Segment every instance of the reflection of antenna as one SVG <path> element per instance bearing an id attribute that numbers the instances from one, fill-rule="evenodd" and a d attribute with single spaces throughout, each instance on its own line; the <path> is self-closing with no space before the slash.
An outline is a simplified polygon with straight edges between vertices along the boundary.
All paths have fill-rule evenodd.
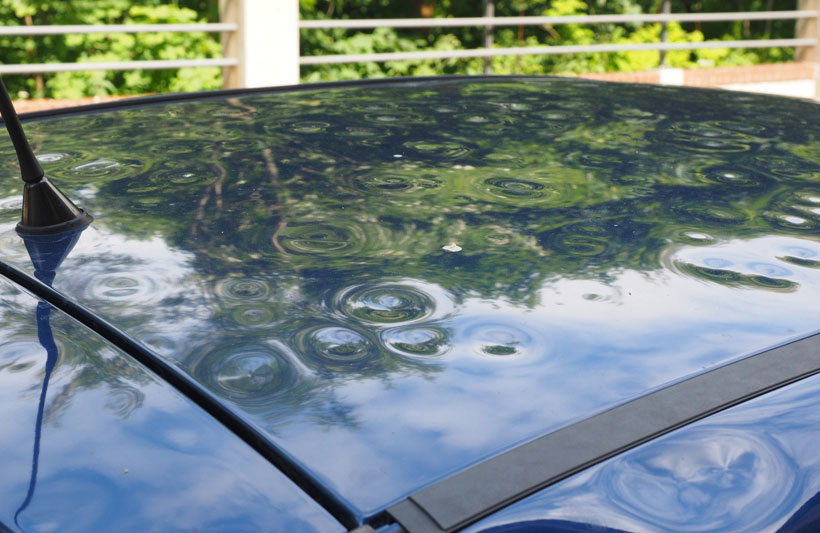
<path id="1" fill-rule="evenodd" d="M 58 349 L 55 343 L 49 320 L 49 316 L 52 306 L 44 302 L 38 302 L 37 309 L 38 338 L 41 344 L 46 351 L 47 355 L 44 378 L 39 401 L 36 421 L 31 476 L 28 490 L 24 500 L 14 515 L 14 522 L 19 527 L 18 517 L 27 508 L 33 497 L 36 485 L 44 410 L 49 380 L 58 360 Z"/>
<path id="2" fill-rule="evenodd" d="M 0 111 L 15 148 L 24 183 L 22 218 L 16 229 L 19 234 L 34 235 L 52 234 L 87 226 L 93 219 L 83 210 L 78 208 L 51 183 L 47 179 L 28 142 L 5 85 L 0 79 Z"/>
<path id="3" fill-rule="evenodd" d="M 14 515 L 14 522 L 19 527 L 18 517 L 28 506 L 33 498 L 37 479 L 43 418 L 49 380 L 58 360 L 59 351 L 54 339 L 50 323 L 51 304 L 42 301 L 37 304 L 36 316 L 39 342 L 47 354 L 43 381 L 36 419 L 31 476 L 28 491 L 24 500 Z M 21 234 L 33 265 L 35 277 L 50 287 L 56 275 L 57 269 L 73 248 L 85 227 L 81 227 L 70 231 L 47 235 L 31 235 Z M 0 533 L 2 533 L 2 524 L 0 524 Z"/>

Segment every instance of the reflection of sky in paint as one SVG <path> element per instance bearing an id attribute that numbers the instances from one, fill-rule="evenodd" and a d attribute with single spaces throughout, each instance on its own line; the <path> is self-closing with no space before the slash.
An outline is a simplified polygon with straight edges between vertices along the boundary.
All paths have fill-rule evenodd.
<path id="1" fill-rule="evenodd" d="M 166 530 L 225 529 L 240 531 L 264 529 L 274 522 L 287 529 L 315 528 L 330 531 L 339 530 L 332 520 L 269 464 L 196 407 L 57 311 L 52 309 L 52 324 L 59 352 L 58 363 L 48 389 L 36 483 L 31 503 L 20 513 L 18 521 L 22 530 L 41 531 L 148 530 L 160 524 Z M 35 419 L 42 382 L 45 352 L 38 343 L 35 316 L 35 301 L 3 282 L 0 309 L 4 325 L 0 334 L 0 447 L 3 451 L 3 474 L 0 478 L 0 523 L 12 526 L 14 514 L 29 488 Z"/>
<path id="2" fill-rule="evenodd" d="M 142 240 L 128 238 L 102 230 L 92 225 L 82 235 L 79 241 L 60 269 L 79 269 L 83 276 L 57 280 L 61 289 L 74 294 L 82 294 L 94 301 L 106 301 L 108 309 L 127 316 L 140 308 L 154 308 L 157 313 L 150 328 L 151 336 L 139 337 L 145 343 L 157 342 L 156 348 L 183 346 L 190 342 L 190 335 L 208 314 L 204 295 L 190 289 L 200 281 L 190 266 L 191 254 L 171 249 L 162 239 L 155 237 Z M 23 253 L 24 249 L 11 224 L 4 228 L 0 244 L 5 252 Z M 169 301 L 174 303 L 174 308 L 163 308 L 160 304 Z M 138 334 L 142 328 L 135 324 Z"/>
<path id="3" fill-rule="evenodd" d="M 173 361 L 260 428 L 361 515 L 375 512 L 421 486 L 497 452 L 662 385 L 816 330 L 820 246 L 817 241 L 820 119 L 816 105 L 778 101 L 778 116 L 760 112 L 772 103 L 767 98 L 608 85 L 560 80 L 521 82 L 455 82 L 397 89 L 328 90 L 171 104 L 31 123 L 37 141 L 60 144 L 61 158 L 45 163 L 47 172 L 67 193 L 77 189 L 96 220 L 62 268 L 55 286 Z M 26 269 L 29 262 L 11 231 L 16 216 L 11 200 L 0 200 L 2 257 Z M 109 133 L 92 154 L 78 138 L 98 127 Z"/>
<path id="4" fill-rule="evenodd" d="M 297 331 L 289 331 L 287 321 L 279 329 L 255 331 L 222 347 L 210 345 L 226 333 L 214 330 L 214 302 L 207 283 L 189 266 L 190 255 L 172 250 L 159 238 L 137 243 L 99 229 L 84 235 L 58 275 L 58 287 L 124 320 L 133 312 L 137 330 L 160 332 L 176 346 L 198 346 L 206 364 L 212 352 L 222 361 L 236 351 L 250 356 L 252 362 L 240 361 L 227 379 L 199 373 L 206 385 L 238 403 L 256 423 L 271 429 L 273 440 L 284 443 L 343 493 L 364 481 L 382 488 L 368 497 L 377 498 L 398 485 L 405 491 L 466 465 L 493 450 L 500 450 L 647 390 L 812 331 L 817 322 L 802 310 L 812 308 L 820 292 L 808 283 L 814 269 L 778 261 L 784 254 L 820 250 L 819 244 L 803 239 L 774 237 L 668 250 L 664 264 L 713 258 L 731 259 L 736 268 L 761 264 L 797 283 L 799 290 L 781 292 L 708 283 L 674 267 L 646 272 L 612 271 L 606 280 L 560 278 L 543 282 L 535 305 L 526 307 L 512 302 L 468 297 L 456 302 L 442 287 L 413 280 L 398 280 L 383 287 L 403 287 L 411 294 L 423 294 L 433 308 L 414 316 L 389 315 L 392 322 L 377 327 L 368 342 L 389 341 L 391 332 L 422 329 L 426 323 L 444 333 L 446 341 L 441 355 L 391 356 L 414 364 L 404 369 L 400 364 L 382 374 L 333 376 L 303 355 Z M 114 285 L 110 292 L 82 289 L 100 270 L 94 259 L 102 244 L 111 248 L 105 257 L 107 280 L 127 277 L 132 260 L 136 265 L 134 280 L 156 268 L 162 273 L 149 290 L 163 294 L 137 297 L 133 306 L 118 290 L 132 290 L 128 284 Z M 272 399 L 253 395 L 254 385 L 262 391 L 274 371 L 293 373 L 281 383 L 308 394 L 302 405 L 292 405 L 274 391 Z M 369 309 L 361 300 L 371 296 L 388 307 L 392 299 L 381 300 L 356 285 L 339 292 L 328 305 L 340 310 L 345 297 L 362 297 L 347 308 L 348 313 L 361 314 Z M 184 311 L 176 318 L 171 315 L 150 316 L 145 312 L 167 297 Z M 265 364 L 273 352 L 280 367 L 253 366 L 253 353 Z M 511 352 L 494 355 L 487 346 L 509 347 Z M 716 307 L 716 293 L 733 293 Z M 264 370 L 254 376 L 242 376 L 244 363 L 250 372 Z M 418 372 L 419 365 L 430 365 L 434 373 Z M 371 478 L 377 471 L 390 472 L 390 476 Z M 149 266 L 142 255 L 157 258 Z M 242 386 L 249 385 L 251 393 L 243 395 Z M 607 386 L 590 386 L 591 380 Z"/>
<path id="5" fill-rule="evenodd" d="M 508 524 L 529 524 L 533 531 L 548 529 L 554 521 L 575 522 L 575 530 L 582 531 L 587 524 L 626 531 L 748 531 L 752 532 L 812 530 L 809 520 L 816 515 L 820 488 L 820 466 L 816 445 L 820 434 L 820 378 L 815 376 L 695 423 L 602 463 L 527 498 L 469 528 L 470 532 L 485 531 Z"/>

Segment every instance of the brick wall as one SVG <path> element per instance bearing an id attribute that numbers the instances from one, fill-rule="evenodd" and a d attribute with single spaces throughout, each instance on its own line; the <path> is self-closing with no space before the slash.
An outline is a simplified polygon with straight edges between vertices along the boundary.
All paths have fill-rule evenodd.
<path id="1" fill-rule="evenodd" d="M 818 65 L 814 63 L 782 63 L 745 66 L 721 67 L 683 70 L 683 85 L 699 87 L 711 87 L 730 84 L 743 83 L 769 82 L 814 79 Z M 660 83 L 660 75 L 658 70 L 650 71 L 598 73 L 578 75 L 583 78 L 607 81 L 641 83 Z"/>

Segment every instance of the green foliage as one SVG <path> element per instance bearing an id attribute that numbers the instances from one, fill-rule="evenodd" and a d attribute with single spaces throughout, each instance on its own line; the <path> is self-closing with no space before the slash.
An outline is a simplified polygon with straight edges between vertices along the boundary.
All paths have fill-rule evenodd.
<path id="1" fill-rule="evenodd" d="M 164 59 L 209 58 L 221 56 L 221 49 L 216 36 L 204 33 L 94 34 L 27 37 L 16 36 L 0 38 L 0 62 L 9 63 L 86 62 Z M 142 1 L 139 6 L 128 0 L 0 0 L 0 20 L 4 25 L 79 24 L 162 24 L 207 22 L 193 7 L 215 17 L 216 1 L 200 0 L 163 4 L 158 0 Z M 213 89 L 221 87 L 221 72 L 219 68 L 187 68 L 174 70 L 138 70 L 117 72 L 95 71 L 69 72 L 40 76 L 7 76 L 5 80 L 11 91 L 20 95 L 70 98 L 116 94 L 135 94 Z"/>
<path id="2" fill-rule="evenodd" d="M 82 62 L 220 57 L 221 52 L 217 35 L 203 33 L 181 34 L 159 33 L 151 34 L 109 34 L 0 37 L 0 63 Z M 0 25 L 171 23 L 218 21 L 218 0 L 0 0 Z M 8 76 L 4 79 L 12 92 L 22 96 L 69 97 L 204 90 L 221 87 L 221 71 L 217 68 L 191 68 L 187 69 L 112 72 L 92 71 L 36 76 Z M 308 30 L 301 31 L 301 51 L 302 55 L 355 54 L 479 48 L 484 45 L 484 30 L 480 27 L 417 29 L 377 29 L 372 31 Z M 660 24 L 569 24 L 550 26 L 497 27 L 493 31 L 494 47 L 548 46 L 613 43 L 642 43 L 659 41 L 662 29 Z M 446 17 L 482 16 L 483 3 L 475 0 L 299 0 L 302 19 Z M 658 67 L 660 55 L 657 51 L 496 57 L 489 61 L 494 74 L 549 74 L 640 70 Z M 485 71 L 483 58 L 458 60 L 450 59 L 311 66 L 302 68 L 303 82 L 410 75 L 475 74 Z M 605 14 L 610 13 L 656 13 L 662 0 L 495 0 L 496 16 Z M 794 36 L 793 20 L 671 24 L 667 25 L 669 41 L 682 42 L 723 39 L 781 38 Z M 666 65 L 677 67 L 736 65 L 792 60 L 793 50 L 788 47 L 756 50 L 713 49 L 693 51 L 673 51 L 666 54 Z M 795 8 L 791 0 L 738 0 L 729 8 L 718 0 L 672 0 L 672 12 L 701 12 L 735 10 L 761 11 Z"/>
<path id="3" fill-rule="evenodd" d="M 314 46 L 335 54 L 362 54 L 396 52 L 408 52 L 424 50 L 453 50 L 463 48 L 462 44 L 455 35 L 445 34 L 438 36 L 434 41 L 430 42 L 422 38 L 404 37 L 392 28 L 377 28 L 371 33 L 357 33 L 348 38 L 343 38 L 343 30 L 315 31 L 310 39 Z M 325 67 L 303 68 L 303 77 L 304 81 L 323 81 L 341 79 L 374 78 L 389 76 L 414 75 L 418 76 L 443 74 L 461 72 L 478 73 L 480 68 L 477 64 L 472 68 L 464 68 L 463 63 L 457 60 L 438 60 L 436 61 L 392 61 L 379 64 L 374 62 L 345 64 L 329 69 Z"/>
<path id="4" fill-rule="evenodd" d="M 402 43 L 391 50 L 469 49 L 483 46 L 483 30 L 479 28 L 435 28 L 426 30 L 377 30 L 370 32 L 302 31 L 302 55 L 348 54 L 390 51 L 392 43 Z M 567 24 L 544 27 L 500 27 L 493 30 L 494 46 L 498 48 L 658 42 L 663 25 L 656 24 Z M 584 53 L 559 55 L 504 56 L 491 59 L 492 72 L 496 74 L 550 74 L 642 70 L 656 68 L 660 61 L 660 52 L 656 51 L 609 53 Z M 397 3 L 389 0 L 365 0 L 358 2 L 335 0 L 303 0 L 301 17 L 306 19 L 325 18 L 382 18 L 417 17 L 424 14 L 442 17 L 482 16 L 482 2 L 462 0 L 446 0 Z M 483 72 L 484 61 L 480 59 L 372 63 L 365 65 L 325 65 L 303 69 L 303 81 L 315 81 L 400 75 L 439 74 L 471 74 Z M 495 7 L 496 16 L 537 15 L 556 16 L 611 13 L 630 14 L 659 12 L 661 0 L 496 0 Z M 672 42 L 697 42 L 705 40 L 793 37 L 794 27 L 792 20 L 748 23 L 667 24 L 668 39 Z M 752 50 L 714 49 L 691 51 L 671 51 L 666 54 L 667 66 L 686 68 L 749 64 L 792 60 L 793 50 L 786 48 Z M 724 3 L 711 0 L 686 1 L 672 1 L 672 12 L 727 11 Z M 741 0 L 731 10 L 757 11 L 795 8 L 785 0 Z M 433 10 L 424 12 L 425 3 Z"/>

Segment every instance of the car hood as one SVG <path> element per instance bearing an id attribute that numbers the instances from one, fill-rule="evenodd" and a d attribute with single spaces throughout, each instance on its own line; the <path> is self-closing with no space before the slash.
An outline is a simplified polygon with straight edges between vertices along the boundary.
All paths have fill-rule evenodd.
<path id="1" fill-rule="evenodd" d="M 740 94 L 559 79 L 507 79 L 433 80 L 205 96 L 188 101 L 155 102 L 33 121 L 26 127 L 48 177 L 96 218 L 62 266 L 54 286 L 186 372 L 265 436 L 270 444 L 360 519 L 371 517 L 417 489 L 521 443 L 669 384 L 817 330 L 820 289 L 820 108 L 809 102 Z M 15 232 L 20 192 L 13 167 L 3 167 L 0 251 L 4 261 L 32 271 L 25 248 Z"/>

